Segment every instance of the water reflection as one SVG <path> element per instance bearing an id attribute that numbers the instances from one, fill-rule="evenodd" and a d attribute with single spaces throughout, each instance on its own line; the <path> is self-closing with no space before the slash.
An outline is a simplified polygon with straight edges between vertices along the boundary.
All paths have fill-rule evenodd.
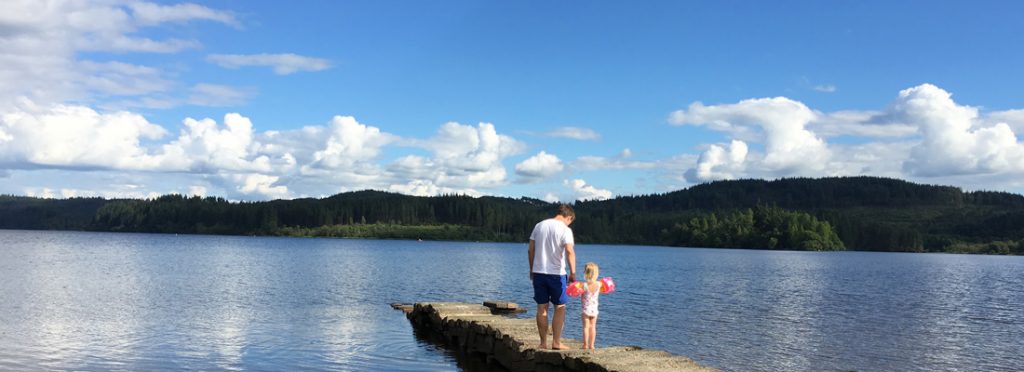
<path id="1" fill-rule="evenodd" d="M 510 299 L 533 310 L 524 244 L 463 243 L 0 231 L 0 352 L 0 369 L 109 369 L 154 370 L 177 369 L 447 370 L 483 368 L 423 337 L 388 303 L 430 300 L 478 302 L 488 299 Z M 958 369 L 1011 370 L 1024 364 L 1024 313 L 1024 259 L 1016 257 L 743 251 L 578 245 L 578 262 L 596 261 L 618 284 L 618 291 L 603 298 L 598 345 L 637 345 L 671 351 L 726 370 L 915 370 Z M 565 336 L 580 338 L 578 299 L 569 305 Z"/>

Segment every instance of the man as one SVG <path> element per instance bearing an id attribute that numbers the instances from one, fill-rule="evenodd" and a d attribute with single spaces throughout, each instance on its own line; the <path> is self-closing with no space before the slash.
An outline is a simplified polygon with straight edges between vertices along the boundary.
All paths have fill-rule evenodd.
<path id="1" fill-rule="evenodd" d="M 534 298 L 538 305 L 536 319 L 537 326 L 540 337 L 540 349 L 547 349 L 548 313 L 548 302 L 555 306 L 552 322 L 552 337 L 551 350 L 569 349 L 560 343 L 565 317 L 565 305 L 568 300 L 566 289 L 569 283 L 575 282 L 576 272 L 576 263 L 573 232 L 568 226 L 575 220 L 575 214 L 571 206 L 563 204 L 558 207 L 557 213 L 553 218 L 547 219 L 536 224 L 530 238 L 529 249 L 530 276 L 534 289 Z M 567 281 L 565 263 L 567 257 L 569 268 L 568 282 Z"/>

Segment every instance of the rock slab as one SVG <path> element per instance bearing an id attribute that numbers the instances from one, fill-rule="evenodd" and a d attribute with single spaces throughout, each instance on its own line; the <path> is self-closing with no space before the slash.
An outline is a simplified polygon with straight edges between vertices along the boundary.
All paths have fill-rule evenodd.
<path id="1" fill-rule="evenodd" d="M 534 319 L 519 319 L 497 314 L 503 314 L 520 309 L 515 303 L 504 301 L 488 301 L 481 305 L 453 302 L 422 302 L 414 304 L 409 311 L 407 305 L 395 308 L 405 311 L 408 318 L 418 329 L 426 330 L 444 339 L 449 346 L 470 354 L 479 354 L 511 371 L 577 371 L 581 372 L 600 371 L 635 371 L 639 372 L 668 371 L 703 372 L 716 370 L 699 364 L 688 358 L 663 351 L 646 349 L 635 346 L 606 347 L 593 350 L 581 350 L 582 344 L 578 340 L 563 339 L 563 343 L 569 346 L 571 350 L 538 350 L 539 339 Z"/>

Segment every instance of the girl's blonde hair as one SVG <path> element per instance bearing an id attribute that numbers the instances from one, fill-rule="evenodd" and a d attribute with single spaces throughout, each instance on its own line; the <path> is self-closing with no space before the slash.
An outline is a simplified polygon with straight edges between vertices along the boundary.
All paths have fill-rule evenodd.
<path id="1" fill-rule="evenodd" d="M 588 281 L 596 281 L 599 274 L 599 268 L 597 264 L 592 262 L 585 263 L 584 279 Z"/>

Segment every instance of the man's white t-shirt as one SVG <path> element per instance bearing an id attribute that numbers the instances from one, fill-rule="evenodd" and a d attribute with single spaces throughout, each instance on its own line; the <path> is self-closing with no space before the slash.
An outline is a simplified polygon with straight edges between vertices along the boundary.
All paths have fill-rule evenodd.
<path id="1" fill-rule="evenodd" d="M 565 262 L 565 250 L 564 248 L 566 244 L 574 244 L 574 239 L 572 230 L 564 223 L 551 217 L 536 224 L 529 239 L 535 242 L 535 251 L 532 272 L 537 273 L 555 275 L 566 275 Z"/>

